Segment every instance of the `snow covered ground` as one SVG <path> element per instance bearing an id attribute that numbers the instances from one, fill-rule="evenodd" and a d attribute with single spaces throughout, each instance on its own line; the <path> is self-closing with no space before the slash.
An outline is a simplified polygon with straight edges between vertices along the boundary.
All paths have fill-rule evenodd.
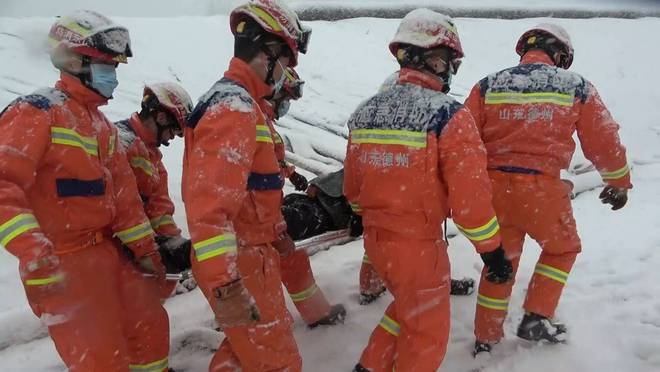
<path id="1" fill-rule="evenodd" d="M 569 371 L 611 372 L 628 371 L 660 371 L 660 270 L 660 122 L 660 78 L 657 72 L 657 37 L 660 33 L 660 18 L 633 19 L 557 20 L 572 34 L 577 53 L 572 70 L 583 74 L 598 87 L 603 99 L 621 125 L 621 136 L 629 151 L 634 185 L 627 208 L 614 213 L 597 201 L 598 190 L 582 192 L 575 200 L 574 207 L 583 246 L 558 311 L 558 317 L 570 326 L 569 344 L 552 347 L 528 345 L 512 335 L 522 314 L 520 307 L 539 249 L 533 241 L 527 244 L 514 292 L 504 342 L 497 346 L 484 371 L 544 372 Z M 314 32 L 308 56 L 302 56 L 299 72 L 306 82 L 304 99 L 293 104 L 291 114 L 279 124 L 293 152 L 288 156 L 309 175 L 339 168 L 345 150 L 346 120 L 359 101 L 374 93 L 384 78 L 397 68 L 386 47 L 398 24 L 396 20 L 360 18 L 336 22 L 311 22 Z M 115 100 L 103 110 L 113 119 L 121 119 L 138 109 L 143 83 L 164 80 L 178 80 L 197 98 L 223 73 L 232 49 L 226 16 L 192 17 L 170 18 L 116 18 L 131 29 L 135 58 L 119 69 L 120 84 Z M 346 304 L 349 312 L 345 326 L 308 330 L 294 310 L 296 336 L 303 356 L 305 372 L 350 371 L 388 302 L 386 297 L 367 307 L 357 305 L 357 281 L 362 252 L 362 240 L 316 254 L 311 260 L 319 283 L 329 299 Z M 0 364 L 6 371 L 60 371 L 64 369 L 49 338 L 28 309 L 18 278 L 16 260 L 2 249 L 0 259 Z M 52 18 L 0 18 L 0 108 L 18 96 L 53 83 L 58 78 L 45 53 L 46 35 Z M 513 48 L 518 36 L 541 19 L 506 20 L 458 19 L 458 25 L 467 55 L 451 91 L 461 101 L 475 82 L 488 73 L 518 63 Z M 172 338 L 172 366 L 188 371 L 204 371 L 212 354 L 199 345 L 215 343 L 220 336 L 209 330 L 213 317 L 199 291 L 171 298 L 166 304 L 171 316 Z M 476 295 L 452 301 L 452 330 L 449 348 L 441 372 L 463 372 L 480 366 L 469 355 Z M 450 241 L 453 277 L 477 277 L 482 263 L 464 238 L 458 236 Z M 178 208 L 175 218 L 182 227 L 186 225 L 180 198 L 180 183 L 182 140 L 165 149 L 165 161 L 171 174 L 170 186 Z M 598 176 L 592 172 L 578 176 L 570 175 L 581 192 L 599 185 Z M 583 156 L 578 153 L 572 164 L 578 169 L 584 168 Z M 184 339 L 190 346 L 181 348 Z"/>

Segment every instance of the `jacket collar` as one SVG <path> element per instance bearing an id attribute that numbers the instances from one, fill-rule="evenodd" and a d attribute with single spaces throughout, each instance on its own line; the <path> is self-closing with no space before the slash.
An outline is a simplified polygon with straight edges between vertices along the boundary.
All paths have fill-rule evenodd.
<path id="1" fill-rule="evenodd" d="M 225 72 L 224 77 L 234 81 L 245 88 L 248 92 L 257 102 L 262 98 L 271 94 L 273 89 L 263 81 L 260 78 L 252 68 L 245 62 L 235 57 L 231 59 L 228 70 Z"/>
<path id="2" fill-rule="evenodd" d="M 521 57 L 520 63 L 521 65 L 526 64 L 541 63 L 550 65 L 554 66 L 555 64 L 551 57 L 546 53 L 540 50 L 530 50 Z"/>
<path id="3" fill-rule="evenodd" d="M 150 131 L 144 126 L 142 121 L 139 117 L 137 113 L 133 113 L 128 121 L 131 127 L 139 138 L 150 148 L 157 147 L 156 142 L 156 138 L 155 134 Z"/>
<path id="4" fill-rule="evenodd" d="M 408 83 L 420 86 L 429 89 L 437 91 L 442 91 L 443 83 L 437 78 L 427 73 L 412 69 L 406 68 L 402 68 L 400 71 L 398 81 L 399 84 Z"/>
<path id="5" fill-rule="evenodd" d="M 56 83 L 55 87 L 68 95 L 69 97 L 85 106 L 95 108 L 108 104 L 108 99 L 104 97 L 87 87 L 75 76 L 62 72 L 60 76 L 60 80 Z"/>

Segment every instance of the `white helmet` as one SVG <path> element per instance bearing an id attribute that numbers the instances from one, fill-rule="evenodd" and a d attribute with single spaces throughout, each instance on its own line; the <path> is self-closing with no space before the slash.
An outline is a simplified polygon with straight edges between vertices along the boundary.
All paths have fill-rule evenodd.
<path id="1" fill-rule="evenodd" d="M 536 48 L 544 50 L 555 59 L 554 53 L 559 53 L 555 61 L 558 66 L 567 69 L 571 66 L 574 55 L 574 51 L 570 37 L 566 30 L 558 24 L 542 23 L 530 29 L 521 35 L 516 46 L 516 51 L 518 55 L 523 56 L 529 49 Z"/>
<path id="2" fill-rule="evenodd" d="M 424 49 L 429 49 L 441 46 L 447 47 L 454 52 L 453 59 L 461 59 L 464 55 L 456 26 L 450 17 L 423 7 L 410 12 L 403 18 L 395 35 L 389 46 L 391 52 L 396 58 L 400 44 L 412 45 Z"/>
<path id="3" fill-rule="evenodd" d="M 181 131 L 184 129 L 188 115 L 190 114 L 193 108 L 192 101 L 188 93 L 178 84 L 169 82 L 159 83 L 149 84 L 145 86 L 143 94 L 143 99 L 142 103 L 143 107 L 148 106 L 153 106 L 157 105 L 163 108 L 173 115 L 177 122 Z"/>

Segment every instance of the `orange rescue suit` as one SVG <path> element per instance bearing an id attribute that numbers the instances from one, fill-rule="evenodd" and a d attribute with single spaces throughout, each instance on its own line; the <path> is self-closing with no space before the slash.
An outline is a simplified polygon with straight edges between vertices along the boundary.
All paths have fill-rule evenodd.
<path id="1" fill-rule="evenodd" d="M 97 108 L 108 101 L 83 85 L 78 79 L 63 73 L 55 89 L 43 89 L 14 101 L 0 116 L 0 124 L 3 134 L 0 138 L 0 243 L 22 262 L 42 257 L 51 251 L 58 256 L 64 277 L 63 286 L 55 295 L 38 302 L 28 299 L 36 315 L 48 314 L 53 319 L 64 320 L 49 324 L 49 332 L 61 357 L 71 371 L 128 371 L 129 367 L 160 366 L 167 369 L 168 338 L 148 332 L 164 320 L 167 325 L 167 315 L 159 303 L 158 286 L 154 279 L 146 279 L 129 263 L 122 258 L 111 238 L 114 234 L 139 257 L 154 251 L 153 231 L 143 212 L 131 171 L 119 146 L 116 129 Z M 144 282 L 145 292 L 136 293 L 135 282 Z"/>
<path id="2" fill-rule="evenodd" d="M 281 285 L 279 256 L 271 244 L 287 230 L 280 210 L 283 181 L 275 154 L 272 134 L 258 101 L 273 90 L 259 78 L 249 65 L 234 57 L 223 77 L 202 97 L 191 115 L 185 135 L 183 193 L 189 229 L 193 244 L 192 261 L 194 275 L 214 311 L 217 305 L 212 290 L 242 277 L 246 289 L 254 297 L 262 318 L 256 326 L 224 328 L 227 337 L 211 362 L 210 370 L 221 370 L 222 366 L 239 366 L 245 371 L 279 370 L 288 368 L 293 371 L 301 370 L 301 361 L 291 329 L 291 319 L 285 306 Z"/>
<path id="3" fill-rule="evenodd" d="M 379 325 L 374 331 L 360 361 L 361 365 L 372 371 L 436 371 L 444 357 L 449 333 L 449 264 L 441 226 L 451 211 L 454 220 L 479 252 L 490 252 L 500 245 L 499 227 L 491 202 L 491 191 L 486 169 L 486 154 L 469 111 L 441 91 L 442 85 L 437 78 L 415 70 L 402 69 L 397 84 L 391 89 L 373 96 L 360 105 L 348 120 L 350 134 L 345 163 L 344 193 L 354 210 L 363 216 L 365 248 L 370 261 L 394 297 Z"/>
<path id="4" fill-rule="evenodd" d="M 527 233 L 540 244 L 542 251 L 530 282 L 524 306 L 526 311 L 552 318 L 576 257 L 581 250 L 567 185 L 559 179 L 559 171 L 568 167 L 575 148 L 572 135 L 577 132 L 584 154 L 597 168 L 605 183 L 622 188 L 632 187 L 624 148 L 619 141 L 618 128 L 593 85 L 579 75 L 554 66 L 551 59 L 543 51 L 533 50 L 524 55 L 519 65 L 488 76 L 475 85 L 465 103 L 473 115 L 488 153 L 488 168 L 493 187 L 493 204 L 500 222 L 504 248 L 514 267 L 515 275 Z M 482 342 L 498 342 L 503 336 L 503 326 L 514 281 L 496 285 L 484 279 L 485 270 L 480 281 L 475 324 L 475 337 Z"/>

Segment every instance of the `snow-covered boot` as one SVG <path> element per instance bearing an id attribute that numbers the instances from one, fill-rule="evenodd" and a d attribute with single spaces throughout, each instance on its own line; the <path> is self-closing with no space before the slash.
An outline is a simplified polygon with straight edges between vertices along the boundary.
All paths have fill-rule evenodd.
<path id="1" fill-rule="evenodd" d="M 475 358 L 481 353 L 490 353 L 492 349 L 492 345 L 488 343 L 479 341 L 480 340 L 476 340 L 474 346 L 474 348 L 472 354 Z"/>
<path id="2" fill-rule="evenodd" d="M 346 310 L 343 304 L 336 304 L 331 307 L 329 314 L 317 321 L 307 326 L 312 329 L 320 325 L 335 325 L 340 323 L 343 324 L 346 316 Z"/>
<path id="3" fill-rule="evenodd" d="M 546 317 L 533 313 L 526 313 L 523 318 L 518 328 L 517 336 L 526 340 L 535 341 L 544 341 L 555 344 L 564 342 L 567 330 L 564 324 L 554 322 Z"/>
<path id="4" fill-rule="evenodd" d="M 474 279 L 470 278 L 464 278 L 462 279 L 451 279 L 451 283 L 450 294 L 455 295 L 464 296 L 469 295 L 474 292 L 475 283 Z"/>

